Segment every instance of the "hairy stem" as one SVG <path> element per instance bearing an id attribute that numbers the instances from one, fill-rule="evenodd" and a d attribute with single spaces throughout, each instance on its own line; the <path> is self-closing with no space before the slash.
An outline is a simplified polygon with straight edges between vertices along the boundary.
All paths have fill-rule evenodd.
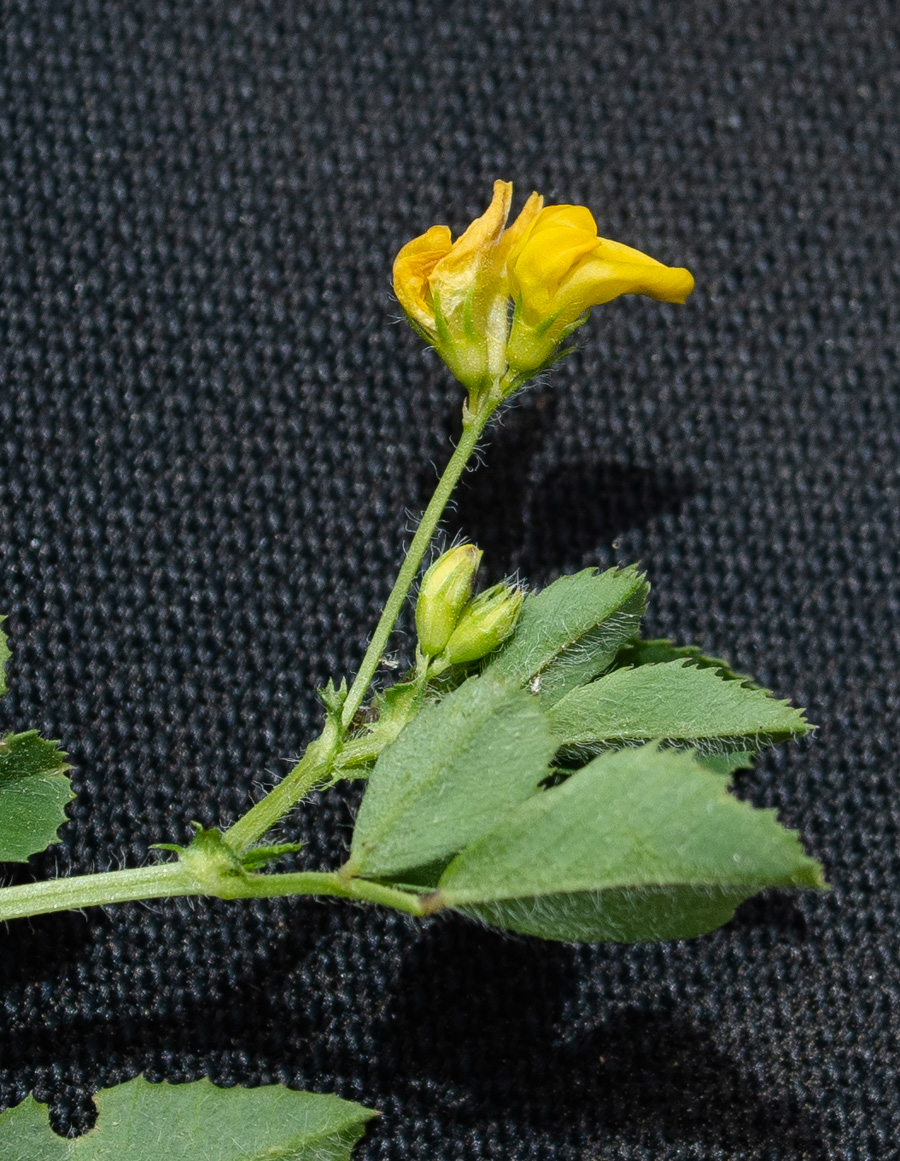
<path id="1" fill-rule="evenodd" d="M 165 897 L 205 895 L 227 899 L 272 897 L 286 895 L 322 895 L 379 903 L 413 915 L 423 916 L 436 908 L 425 898 L 389 887 L 324 872 L 260 874 L 212 869 L 210 874 L 199 879 L 187 861 L 179 861 L 140 868 L 65 878 L 0 889 L 0 921 L 72 909 Z M 370 688 L 391 633 L 450 498 L 493 412 L 504 397 L 504 380 L 482 396 L 476 411 L 465 410 L 462 435 L 422 516 L 356 676 L 339 712 L 331 708 L 323 732 L 310 746 L 288 775 L 222 835 L 235 858 L 247 852 L 312 789 L 328 781 L 334 770 L 344 740 Z"/>
<path id="2" fill-rule="evenodd" d="M 306 795 L 316 786 L 327 780 L 336 759 L 340 742 L 351 726 L 381 662 L 388 640 L 426 552 L 453 492 L 501 395 L 496 391 L 485 396 L 477 412 L 466 411 L 461 438 L 442 475 L 417 528 L 355 678 L 347 694 L 341 713 L 339 736 L 333 738 L 334 745 L 323 745 L 332 723 L 327 723 L 322 737 L 311 745 L 304 756 L 281 782 L 226 831 L 224 836 L 231 847 L 239 854 L 245 853 Z"/>
<path id="3" fill-rule="evenodd" d="M 201 882 L 184 862 L 171 862 L 148 867 L 57 879 L 0 889 L 0 921 L 108 904 L 178 896 L 208 896 L 231 900 L 247 898 L 268 898 L 284 896 L 326 896 L 376 903 L 416 916 L 428 913 L 428 904 L 417 895 L 361 880 L 342 880 L 336 872 L 304 872 L 277 874 L 223 873 Z"/>
<path id="4" fill-rule="evenodd" d="M 495 407 L 487 399 L 477 412 L 468 412 L 460 440 L 440 479 L 433 495 L 421 519 L 356 676 L 350 689 L 342 713 L 342 724 L 345 730 L 350 726 L 367 693 L 382 658 L 388 640 L 426 552 L 454 489 L 460 478 Z"/>
<path id="5" fill-rule="evenodd" d="M 244 854 L 308 793 L 318 785 L 327 780 L 333 768 L 336 751 L 334 747 L 325 747 L 321 745 L 328 730 L 328 724 L 321 738 L 310 745 L 306 752 L 284 779 L 279 783 L 224 833 L 224 838 L 237 854 Z"/>
<path id="6" fill-rule="evenodd" d="M 0 889 L 0 921 L 59 911 L 127 901 L 196 894 L 196 883 L 180 863 L 166 863 L 153 866 L 62 878 Z"/>

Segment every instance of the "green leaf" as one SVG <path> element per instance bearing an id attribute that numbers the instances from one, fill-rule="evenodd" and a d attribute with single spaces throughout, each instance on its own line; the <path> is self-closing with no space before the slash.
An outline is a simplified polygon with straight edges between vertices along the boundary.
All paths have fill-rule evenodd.
<path id="1" fill-rule="evenodd" d="M 721 753 L 711 753 L 695 752 L 695 760 L 708 769 L 724 777 L 728 777 L 736 771 L 748 769 L 753 766 L 755 757 L 754 753 L 750 751 L 734 751 Z"/>
<path id="2" fill-rule="evenodd" d="M 548 939 L 626 942 L 694 937 L 728 921 L 738 903 L 767 886 L 823 887 L 821 867 L 804 854 L 795 835 L 778 825 L 774 811 L 757 810 L 731 797 L 722 778 L 699 765 L 691 754 L 650 746 L 603 754 L 559 786 L 532 798 L 511 812 L 493 832 L 482 837 L 453 860 L 439 881 L 444 903 L 498 926 Z"/>
<path id="3" fill-rule="evenodd" d="M 539 593 L 525 599 L 514 635 L 485 671 L 520 685 L 530 684 L 535 692 L 540 692 L 545 705 L 551 705 L 569 691 L 597 676 L 611 665 L 620 647 L 635 633 L 645 609 L 649 585 L 634 566 L 622 570 L 614 568 L 598 575 L 592 568 L 561 578 Z"/>
<path id="4" fill-rule="evenodd" d="M 349 1161 L 353 1146 L 363 1134 L 365 1123 L 376 1114 L 362 1106 L 333 1097 L 293 1091 L 280 1086 L 221 1089 L 204 1080 L 181 1085 L 153 1084 L 139 1078 L 99 1092 L 95 1098 L 98 1114 L 95 1127 L 78 1138 L 62 1138 L 51 1130 L 46 1106 L 30 1098 L 0 1116 L 0 1156 L 5 1161 L 271 1161 Z"/>
<path id="5" fill-rule="evenodd" d="M 69 779 L 63 773 L 70 768 L 56 743 L 41 739 L 34 730 L 25 733 L 9 735 L 0 741 L 0 861 L 27 861 L 29 856 L 58 841 L 57 829 L 67 821 L 64 807 L 74 797 Z"/>
<path id="6" fill-rule="evenodd" d="M 0 628 L 0 698 L 7 692 L 6 667 L 11 655 L 8 645 L 6 633 Z M 5 619 L 5 616 L 0 616 L 0 627 Z"/>
<path id="7" fill-rule="evenodd" d="M 757 684 L 748 676 L 737 672 L 725 659 L 704 654 L 700 648 L 694 645 L 677 646 L 668 638 L 646 639 L 634 638 L 619 650 L 614 661 L 613 668 L 629 668 L 647 664 L 655 664 L 679 660 L 685 660 L 701 668 L 714 668 L 722 678 L 736 680 L 758 689 Z"/>
<path id="8" fill-rule="evenodd" d="M 683 660 L 617 670 L 568 694 L 550 710 L 551 725 L 564 747 L 589 747 L 619 745 L 654 739 L 692 746 L 704 752 L 751 751 L 807 733 L 810 728 L 801 711 L 759 689 L 751 689 L 736 681 L 722 679 L 713 668 L 699 668 Z"/>
<path id="9" fill-rule="evenodd" d="M 428 704 L 379 758 L 370 777 L 355 826 L 350 857 L 352 872 L 368 877 L 397 878 L 410 869 L 447 859 L 492 827 L 506 811 L 536 792 L 557 746 L 537 700 L 521 690 L 488 676 L 470 679 L 438 703 Z"/>

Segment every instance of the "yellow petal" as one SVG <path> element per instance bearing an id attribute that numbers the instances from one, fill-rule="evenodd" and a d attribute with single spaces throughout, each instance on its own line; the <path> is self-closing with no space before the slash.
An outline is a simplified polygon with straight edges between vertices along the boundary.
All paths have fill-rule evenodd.
<path id="1" fill-rule="evenodd" d="M 545 207 L 509 258 L 510 282 L 513 294 L 521 299 L 525 318 L 531 327 L 551 318 L 566 326 L 593 306 L 600 305 L 626 293 L 638 293 L 666 301 L 683 302 L 693 288 L 693 279 L 687 270 L 669 268 L 646 254 L 618 242 L 597 237 L 595 218 L 585 206 L 562 205 Z"/>
<path id="2" fill-rule="evenodd" d="M 543 197 L 535 191 L 529 197 L 516 219 L 503 233 L 497 247 L 497 261 L 505 263 L 511 252 L 525 240 L 543 210 Z"/>
<path id="3" fill-rule="evenodd" d="M 619 261 L 656 266 L 663 266 L 664 264 L 653 258 L 633 248 L 618 242 L 603 238 L 598 238 L 596 252 L 599 257 L 608 260 Z"/>
<path id="4" fill-rule="evenodd" d="M 446 316 L 452 314 L 475 287 L 485 264 L 492 260 L 494 248 L 503 232 L 509 212 L 512 193 L 512 183 L 495 181 L 492 202 L 482 216 L 474 220 L 436 265 L 430 275 L 429 284 L 433 293 L 439 294 L 442 309 Z"/>
<path id="5" fill-rule="evenodd" d="M 597 238 L 582 230 L 563 225 L 546 227 L 539 221 L 530 234 L 515 263 L 514 276 L 522 293 L 529 298 L 534 294 L 544 292 L 553 296 L 560 282 L 580 260 L 593 252 L 597 246 Z"/>
<path id="6" fill-rule="evenodd" d="M 640 261 L 620 261 L 604 259 L 601 251 L 578 264 L 561 287 L 554 303 L 562 311 L 560 321 L 572 321 L 591 307 L 601 305 L 625 294 L 642 294 L 660 301 L 683 303 L 694 288 L 694 278 L 685 268 L 671 268 L 639 254 Z"/>
<path id="7" fill-rule="evenodd" d="M 597 239 L 597 223 L 587 207 L 563 204 L 546 207 L 542 212 L 534 229 L 539 230 L 564 226 L 587 233 Z"/>
<path id="8" fill-rule="evenodd" d="M 533 325 L 554 312 L 551 302 L 561 282 L 575 264 L 595 249 L 598 243 L 596 223 L 587 207 L 567 205 L 543 207 L 509 254 L 508 265 L 510 288 L 514 298 L 521 299 L 526 313 Z"/>
<path id="9" fill-rule="evenodd" d="M 447 226 L 437 225 L 432 227 L 424 234 L 404 245 L 398 253 L 393 266 L 393 280 L 395 293 L 406 314 L 427 331 L 432 331 L 434 326 L 434 312 L 431 305 L 431 296 L 428 280 L 437 263 L 451 251 L 451 232 Z"/>

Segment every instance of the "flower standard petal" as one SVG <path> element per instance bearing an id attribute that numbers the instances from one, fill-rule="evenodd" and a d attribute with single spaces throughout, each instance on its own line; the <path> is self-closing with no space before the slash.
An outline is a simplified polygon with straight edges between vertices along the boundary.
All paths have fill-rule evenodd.
<path id="1" fill-rule="evenodd" d="M 544 199 L 535 190 L 529 197 L 514 222 L 506 228 L 497 244 L 496 253 L 496 259 L 498 266 L 502 266 L 502 275 L 505 280 L 508 276 L 508 261 L 511 254 L 528 236 L 544 207 Z"/>
<path id="2" fill-rule="evenodd" d="M 482 284 L 490 279 L 494 249 L 504 230 L 509 211 L 512 193 L 512 183 L 495 181 L 492 201 L 484 214 L 473 221 L 445 255 L 436 263 L 428 278 L 432 293 L 439 296 L 442 311 L 448 319 L 472 292 L 484 289 Z"/>
<path id="3" fill-rule="evenodd" d="M 540 230 L 564 226 L 571 229 L 585 232 L 596 239 L 598 232 L 595 218 L 587 207 L 567 204 L 546 206 L 536 224 L 535 229 Z"/>
<path id="4" fill-rule="evenodd" d="M 531 232 L 526 242 L 512 258 L 513 268 L 511 283 L 514 294 L 522 299 L 525 316 L 532 325 L 536 325 L 556 311 L 553 301 L 562 281 L 581 259 L 592 253 L 597 244 L 596 235 L 591 236 L 584 231 L 563 226 L 536 227 Z"/>

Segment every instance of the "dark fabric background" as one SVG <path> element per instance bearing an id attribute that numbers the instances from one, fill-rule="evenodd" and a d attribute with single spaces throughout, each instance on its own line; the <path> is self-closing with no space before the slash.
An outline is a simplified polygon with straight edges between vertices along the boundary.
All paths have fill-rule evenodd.
<path id="1" fill-rule="evenodd" d="M 588 564 L 641 560 L 654 586 L 649 629 L 720 651 L 808 709 L 821 728 L 811 742 L 766 756 L 739 792 L 801 830 L 835 887 L 827 897 L 775 895 L 745 905 L 727 929 L 690 943 L 630 948 L 555 946 L 500 936 L 449 917 L 422 923 L 341 904 L 172 902 L 21 921 L 3 933 L 0 1101 L 9 1105 L 33 1089 L 64 1131 L 91 1124 L 90 1091 L 131 1077 L 302 1086 L 358 1099 L 384 1112 L 358 1153 L 359 1159 L 885 1158 L 900 1155 L 897 774 L 899 396 L 897 391 L 900 27 L 895 0 L 479 2 L 10 0 L 3 6 L 0 156 L 3 335 L 0 413 L 2 596 L 15 649 L 3 726 L 40 729 L 70 750 L 78 795 L 60 845 L 9 880 L 139 864 L 152 841 L 187 839 L 190 820 L 224 824 L 286 766 L 318 724 L 315 685 L 355 670 L 418 511 L 458 430 L 460 390 L 397 316 L 389 267 L 399 245 L 437 220 L 459 230 L 488 203 L 494 177 L 594 210 L 602 232 L 697 273 L 698 290 L 684 309 L 628 298 L 594 313 L 576 354 L 504 415 L 446 528 L 479 538 L 491 580 L 518 569 L 534 585 Z M 307 841 L 303 866 L 334 865 L 349 834 L 354 794 L 327 794 L 282 829 Z"/>

